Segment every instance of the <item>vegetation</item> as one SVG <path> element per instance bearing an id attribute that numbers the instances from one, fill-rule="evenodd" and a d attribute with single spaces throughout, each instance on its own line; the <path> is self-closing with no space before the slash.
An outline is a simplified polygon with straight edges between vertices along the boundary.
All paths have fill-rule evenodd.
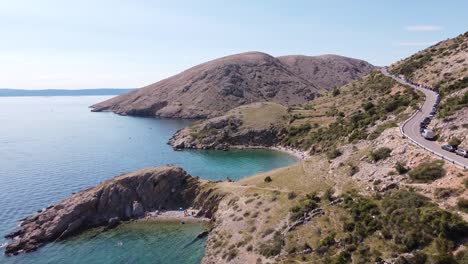
<path id="1" fill-rule="evenodd" d="M 334 88 L 336 89 L 333 89 L 332 94 L 334 97 L 338 96 L 340 94 L 340 90 L 338 88 Z"/>
<path id="2" fill-rule="evenodd" d="M 454 147 L 458 147 L 462 142 L 459 138 L 455 137 L 453 137 L 449 140 L 448 144 Z"/>
<path id="3" fill-rule="evenodd" d="M 444 118 L 452 115 L 457 111 L 462 109 L 466 107 L 468 107 L 468 91 L 467 91 L 461 96 L 453 96 L 446 99 L 446 101 L 439 106 L 439 116 L 440 118 Z"/>
<path id="4" fill-rule="evenodd" d="M 398 115 L 408 107 L 416 105 L 420 99 L 420 95 L 410 88 L 405 88 L 392 92 L 393 87 L 399 87 L 393 79 L 389 78 L 378 72 L 373 72 L 364 78 L 340 88 L 340 93 L 334 97 L 330 95 L 325 98 L 319 98 L 308 104 L 304 108 L 296 107 L 290 111 L 291 118 L 285 134 L 282 140 L 283 144 L 303 149 L 312 148 L 314 153 L 320 152 L 332 154 L 334 149 L 345 143 L 377 138 L 385 129 L 396 126 L 396 121 L 387 121 L 388 115 Z M 368 130 L 377 124 L 381 124 L 369 134 Z M 363 104 L 356 104 L 356 101 L 363 101 Z"/>
<path id="5" fill-rule="evenodd" d="M 269 176 L 268 176 L 264 178 L 264 182 L 268 183 L 271 182 L 272 182 L 272 178 Z"/>
<path id="6" fill-rule="evenodd" d="M 307 213 L 319 207 L 317 203 L 321 200 L 314 194 L 310 194 L 305 197 L 305 198 L 301 200 L 299 204 L 295 206 L 290 209 L 291 214 L 290 217 L 291 221 L 296 221 L 298 220 Z"/>
<path id="7" fill-rule="evenodd" d="M 384 147 L 382 147 L 374 151 L 372 151 L 369 155 L 370 159 L 375 162 L 379 161 L 380 160 L 384 160 L 390 156 L 392 150 L 390 148 Z"/>
<path id="8" fill-rule="evenodd" d="M 439 160 L 435 161 L 426 162 L 422 163 L 413 169 L 409 172 L 409 175 L 411 179 L 417 182 L 429 182 L 440 178 L 444 176 L 445 175 L 445 171 L 443 167 L 444 162 Z"/>
<path id="9" fill-rule="evenodd" d="M 367 139 L 372 140 L 373 140 L 379 137 L 383 131 L 384 131 L 389 128 L 396 127 L 397 127 L 397 123 L 393 121 L 388 121 L 390 122 L 386 122 L 376 127 L 376 129 L 371 133 L 369 135 Z"/>
<path id="10" fill-rule="evenodd" d="M 409 78 L 411 78 L 416 70 L 422 68 L 423 66 L 424 65 L 432 60 L 432 54 L 424 53 L 419 53 L 412 56 L 407 59 L 402 63 L 393 69 L 393 72 L 398 75 L 401 74 Z"/>
<path id="11" fill-rule="evenodd" d="M 457 203 L 458 208 L 463 211 L 468 213 L 468 199 L 467 199 L 462 198 L 458 200 Z"/>
<path id="12" fill-rule="evenodd" d="M 439 93 L 443 96 L 455 92 L 464 88 L 468 87 L 468 77 L 465 77 L 458 79 L 454 82 L 444 86 L 444 85 L 439 84 L 437 87 L 439 89 Z"/>
<path id="13" fill-rule="evenodd" d="M 267 257 L 271 257 L 279 255 L 281 252 L 281 248 L 282 244 L 281 239 L 281 235 L 279 231 L 276 231 L 272 239 L 271 239 L 264 243 L 260 244 L 259 249 L 259 253 L 264 256 Z"/>
<path id="14" fill-rule="evenodd" d="M 406 163 L 405 163 L 398 161 L 395 165 L 394 167 L 395 169 L 398 173 L 398 174 L 402 175 L 408 172 L 410 168 L 406 167 Z"/>
<path id="15" fill-rule="evenodd" d="M 355 260 L 355 256 L 366 257 L 370 259 L 376 259 L 371 250 L 357 250 L 365 239 L 374 236 L 378 231 L 396 252 L 402 253 L 420 250 L 418 258 L 436 261 L 442 256 L 449 259 L 453 259 L 452 252 L 454 243 L 462 239 L 468 235 L 468 225 L 459 216 L 443 210 L 431 203 L 424 197 L 412 191 L 399 190 L 393 192 L 386 196 L 380 201 L 353 194 L 346 194 L 343 206 L 351 216 L 351 221 L 347 220 L 343 223 L 343 231 L 348 234 L 343 241 L 346 245 L 346 250 Z"/>

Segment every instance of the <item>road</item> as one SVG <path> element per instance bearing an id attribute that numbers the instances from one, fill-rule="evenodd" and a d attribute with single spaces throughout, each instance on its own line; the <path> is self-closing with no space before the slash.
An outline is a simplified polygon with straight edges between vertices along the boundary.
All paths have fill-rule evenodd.
<path id="1" fill-rule="evenodd" d="M 400 126 L 400 131 L 414 143 L 442 159 L 466 169 L 468 166 L 468 159 L 457 155 L 454 153 L 446 151 L 441 149 L 441 145 L 434 141 L 430 141 L 423 138 L 419 131 L 419 125 L 425 117 L 429 116 L 433 106 L 435 104 L 438 94 L 434 91 L 414 85 L 400 78 L 389 73 L 386 68 L 382 68 L 381 72 L 385 75 L 392 78 L 400 83 L 411 87 L 425 94 L 425 100 L 420 110 L 414 115 Z"/>

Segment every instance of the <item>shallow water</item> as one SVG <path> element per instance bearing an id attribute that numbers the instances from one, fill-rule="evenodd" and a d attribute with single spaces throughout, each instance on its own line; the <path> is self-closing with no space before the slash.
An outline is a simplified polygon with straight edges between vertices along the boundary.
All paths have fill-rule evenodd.
<path id="1" fill-rule="evenodd" d="M 263 150 L 213 151 L 174 151 L 165 143 L 174 132 L 190 123 L 186 120 L 177 120 L 125 117 L 109 113 L 93 113 L 86 107 L 109 97 L 91 97 L 0 97 L 0 232 L 2 236 L 15 229 L 16 221 L 36 211 L 60 200 L 77 191 L 96 184 L 119 174 L 147 167 L 174 164 L 181 166 L 193 175 L 212 180 L 231 178 L 235 180 L 245 176 L 292 164 L 297 160 L 293 157 L 279 152 Z M 198 232 L 202 231 L 202 225 L 138 225 L 130 224 L 88 240 L 81 237 L 59 243 L 52 243 L 37 252 L 17 257 L 0 257 L 0 263 L 198 263 L 203 255 L 204 242 L 200 241 L 182 250 L 180 246 L 191 241 Z M 119 241 L 124 241 L 120 247 Z M 0 237 L 0 244 L 4 242 Z"/>

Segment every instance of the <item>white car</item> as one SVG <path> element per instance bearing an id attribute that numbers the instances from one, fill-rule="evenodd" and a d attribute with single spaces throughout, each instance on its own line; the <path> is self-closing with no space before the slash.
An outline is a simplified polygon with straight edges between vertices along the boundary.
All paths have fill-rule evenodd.
<path id="1" fill-rule="evenodd" d="M 421 133 L 422 136 L 426 139 L 430 140 L 434 139 L 435 135 L 433 131 L 429 129 L 423 129 Z"/>
<path id="2" fill-rule="evenodd" d="M 457 150 L 459 149 L 455 150 L 455 152 L 456 154 L 466 158 L 468 157 L 468 150 Z"/>

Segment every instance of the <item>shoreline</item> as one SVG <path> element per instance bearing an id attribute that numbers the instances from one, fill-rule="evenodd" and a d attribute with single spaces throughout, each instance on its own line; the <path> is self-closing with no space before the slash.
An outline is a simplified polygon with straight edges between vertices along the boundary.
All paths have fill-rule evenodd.
<path id="1" fill-rule="evenodd" d="M 280 146 L 279 145 L 270 147 L 261 146 L 241 145 L 233 145 L 228 147 L 231 149 L 235 149 L 239 150 L 248 149 L 260 149 L 277 151 L 285 153 L 295 157 L 300 160 L 305 160 L 311 157 L 311 155 L 306 151 L 304 151 L 288 147 Z"/>
<path id="2" fill-rule="evenodd" d="M 172 210 L 167 211 L 157 212 L 149 212 L 145 217 L 134 220 L 140 222 L 173 222 L 182 224 L 189 223 L 207 223 L 211 221 L 211 219 L 204 217 L 199 217 L 195 215 L 197 214 L 191 215 L 184 215 L 184 211 Z"/>

